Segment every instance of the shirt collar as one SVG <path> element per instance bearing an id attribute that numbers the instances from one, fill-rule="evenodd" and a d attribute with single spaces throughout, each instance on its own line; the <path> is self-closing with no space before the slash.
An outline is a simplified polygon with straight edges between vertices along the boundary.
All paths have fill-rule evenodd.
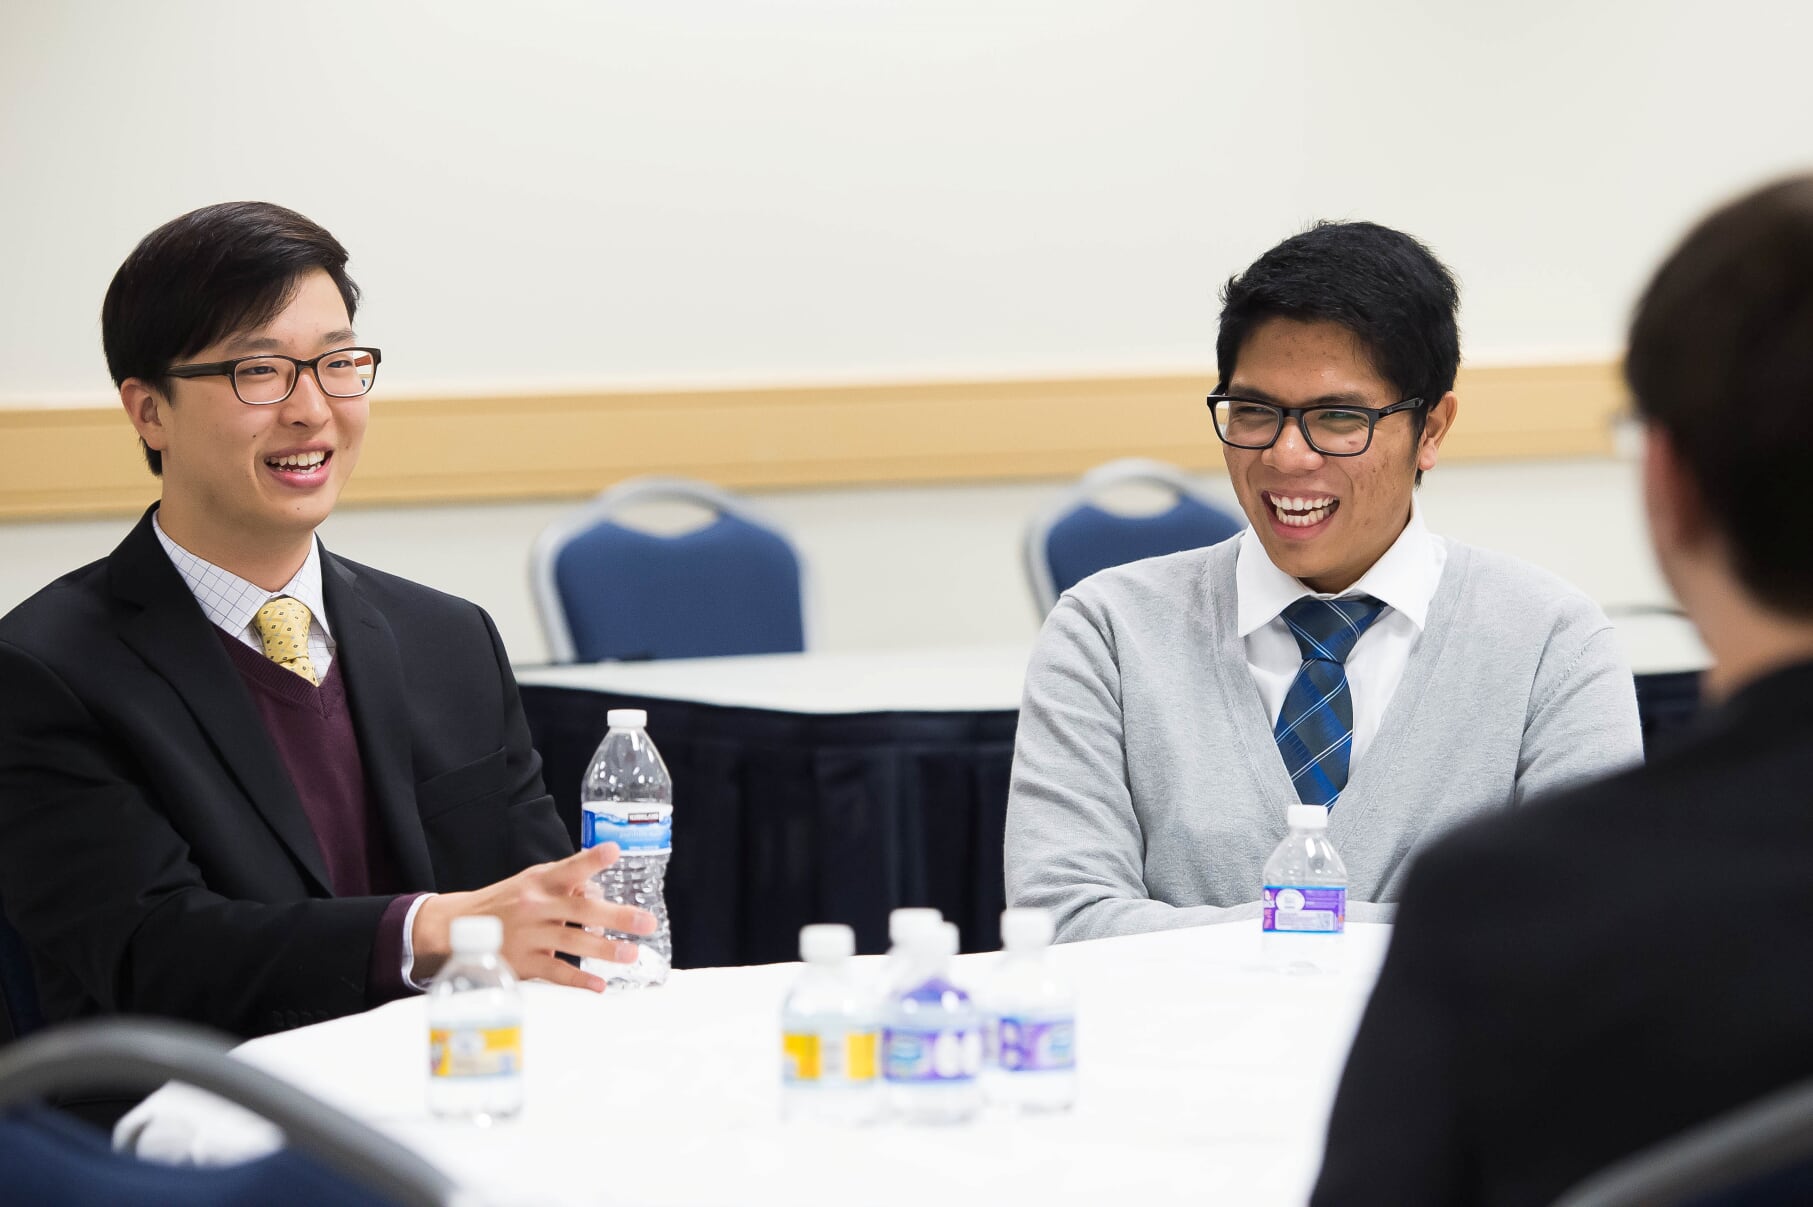
<path id="1" fill-rule="evenodd" d="M 218 627 L 235 634 L 250 629 L 257 611 L 270 600 L 284 595 L 297 599 L 309 608 L 314 623 L 320 625 L 323 634 L 331 636 L 324 599 L 318 539 L 311 538 L 308 554 L 301 568 L 283 588 L 270 592 L 184 549 L 165 533 L 155 511 L 152 518 L 155 535 L 203 610 Z"/>
<path id="2" fill-rule="evenodd" d="M 1306 596 L 1330 598 L 1370 595 L 1410 619 L 1419 631 L 1424 627 L 1429 606 L 1439 582 L 1439 565 L 1433 550 L 1434 537 L 1427 530 L 1413 495 L 1410 518 L 1397 539 L 1358 581 L 1337 596 L 1318 593 L 1275 566 L 1251 525 L 1242 534 L 1237 552 L 1236 573 L 1237 628 L 1242 639 L 1275 620 L 1289 605 Z"/>

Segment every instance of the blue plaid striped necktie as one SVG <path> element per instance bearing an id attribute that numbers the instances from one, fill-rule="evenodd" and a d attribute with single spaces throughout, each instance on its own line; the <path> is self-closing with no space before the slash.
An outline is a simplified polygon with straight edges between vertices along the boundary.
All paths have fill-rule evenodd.
<path id="1" fill-rule="evenodd" d="M 1282 615 L 1298 642 L 1304 661 L 1286 695 L 1273 735 L 1301 802 L 1332 807 L 1348 781 L 1353 730 L 1352 703 L 1344 665 L 1356 642 L 1378 617 L 1386 605 L 1368 595 L 1349 599 L 1327 600 L 1305 597 L 1286 608 Z"/>

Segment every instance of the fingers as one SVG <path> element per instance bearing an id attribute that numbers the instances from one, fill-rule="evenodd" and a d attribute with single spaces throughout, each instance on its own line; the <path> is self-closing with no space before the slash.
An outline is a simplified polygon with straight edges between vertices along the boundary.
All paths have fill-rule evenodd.
<path id="1" fill-rule="evenodd" d="M 602 978 L 582 971 L 561 960 L 549 956 L 537 961 L 532 971 L 524 972 L 525 979 L 535 979 L 601 993 L 606 990 L 606 981 Z"/>
<path id="2" fill-rule="evenodd" d="M 613 864 L 620 855 L 619 847 L 614 843 L 607 843 L 584 849 L 569 857 L 541 867 L 538 871 L 549 890 L 559 894 L 567 894 L 582 888 L 587 881 Z"/>
<path id="3" fill-rule="evenodd" d="M 548 953 L 559 952 L 581 958 L 592 958 L 620 964 L 633 963 L 638 956 L 639 946 L 635 941 L 619 939 L 565 926 L 540 926 L 526 929 L 519 937 L 522 943 L 531 950 L 536 958 Z"/>
<path id="4" fill-rule="evenodd" d="M 561 918 L 592 930 L 610 930 L 639 935 L 650 935 L 656 932 L 657 923 L 653 914 L 633 906 L 612 903 L 588 897 L 574 897 L 562 903 Z"/>

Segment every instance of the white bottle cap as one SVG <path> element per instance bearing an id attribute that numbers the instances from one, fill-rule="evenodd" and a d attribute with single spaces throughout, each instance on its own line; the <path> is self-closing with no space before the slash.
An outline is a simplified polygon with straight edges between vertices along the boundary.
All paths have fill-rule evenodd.
<path id="1" fill-rule="evenodd" d="M 812 924 L 801 928 L 799 952 L 803 961 L 814 964 L 835 963 L 852 956 L 855 950 L 854 932 L 850 926 L 841 924 Z"/>
<path id="2" fill-rule="evenodd" d="M 647 719 L 646 709 L 612 709 L 607 711 L 607 725 L 612 728 L 646 729 Z"/>
<path id="3" fill-rule="evenodd" d="M 1045 908 L 1009 908 L 1001 915 L 1001 931 L 1004 950 L 1038 950 L 1051 945 L 1055 934 L 1055 926 L 1050 913 Z"/>
<path id="4" fill-rule="evenodd" d="M 503 936 L 503 927 L 500 918 L 488 915 L 470 915 L 455 918 L 451 923 L 449 935 L 452 948 L 456 955 L 480 955 L 493 954 L 499 951 Z"/>
<path id="5" fill-rule="evenodd" d="M 1328 823 L 1328 810 L 1325 806 L 1309 804 L 1298 804 L 1289 806 L 1287 819 L 1289 827 L 1293 829 L 1326 830 Z"/>
<path id="6" fill-rule="evenodd" d="M 940 911 L 933 908 L 905 907 L 894 909 L 889 916 L 889 936 L 891 944 L 898 946 L 907 946 L 913 935 L 933 931 L 943 920 Z"/>
<path id="7" fill-rule="evenodd" d="M 958 954 L 960 947 L 959 929 L 955 923 L 949 922 L 942 922 L 939 932 L 937 945 L 935 949 L 940 955 L 947 957 L 953 957 Z"/>

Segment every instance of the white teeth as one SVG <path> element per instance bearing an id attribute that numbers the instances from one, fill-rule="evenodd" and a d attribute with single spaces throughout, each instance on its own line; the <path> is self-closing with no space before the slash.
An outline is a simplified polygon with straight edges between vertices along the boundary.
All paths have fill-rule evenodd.
<path id="1" fill-rule="evenodd" d="M 266 463 L 275 466 L 294 468 L 313 468 L 321 464 L 326 458 L 326 453 L 319 451 L 294 454 L 276 458 L 268 458 Z"/>
<path id="2" fill-rule="evenodd" d="M 1287 526 L 1308 527 L 1320 523 L 1330 515 L 1337 505 L 1337 501 L 1334 497 L 1292 498 L 1273 496 L 1272 504 L 1280 522 Z"/>

